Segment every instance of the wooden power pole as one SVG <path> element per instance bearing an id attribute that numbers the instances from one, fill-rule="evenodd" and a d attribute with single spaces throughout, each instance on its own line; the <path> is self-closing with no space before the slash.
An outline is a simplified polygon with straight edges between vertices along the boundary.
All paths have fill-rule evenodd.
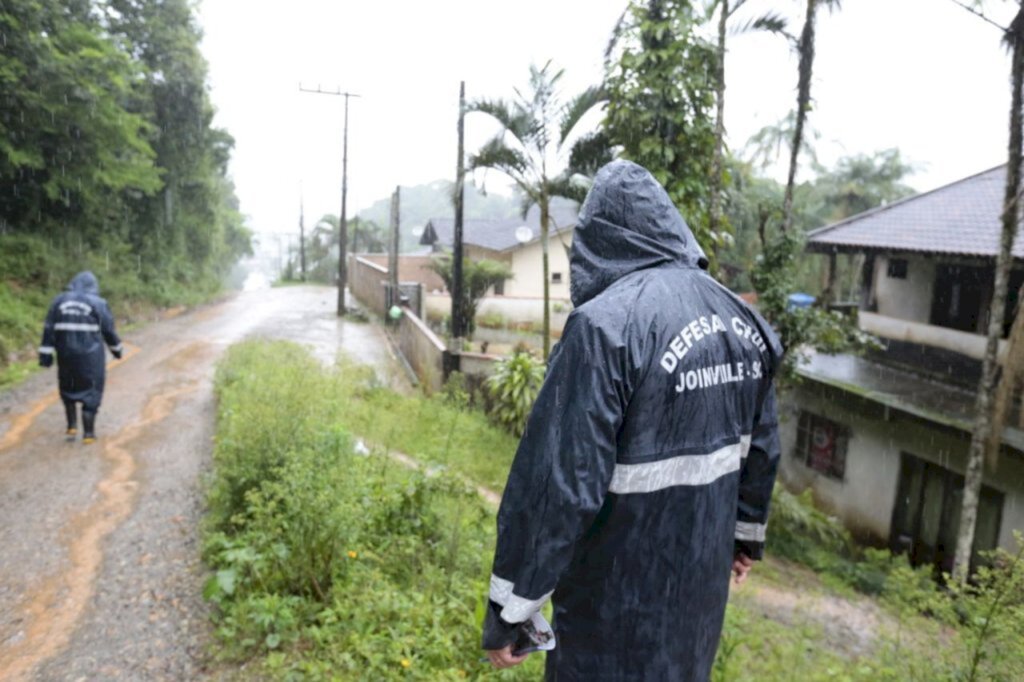
<path id="1" fill-rule="evenodd" d="M 463 233 L 464 191 L 464 125 L 465 103 L 465 83 L 461 80 L 459 98 L 459 113 L 457 127 L 458 135 L 456 181 L 454 200 L 454 225 L 451 306 L 451 333 L 454 352 L 461 352 L 463 339 L 466 335 L 466 323 L 463 302 Z"/>
<path id="2" fill-rule="evenodd" d="M 390 306 L 398 305 L 400 300 L 399 285 L 399 247 L 400 225 L 400 187 L 396 187 L 391 200 L 390 229 L 388 255 L 388 267 L 390 298 Z"/>
<path id="3" fill-rule="evenodd" d="M 300 83 L 299 89 L 303 92 L 340 96 L 344 96 L 343 151 L 343 159 L 341 199 L 341 213 L 339 217 L 339 247 L 337 315 L 342 316 L 346 313 L 345 294 L 345 288 L 347 280 L 347 219 L 346 215 L 347 187 L 347 149 L 348 127 L 348 106 L 350 97 L 360 97 L 355 93 L 341 92 L 340 88 L 335 91 L 325 91 L 318 87 L 314 90 L 303 88 Z"/>

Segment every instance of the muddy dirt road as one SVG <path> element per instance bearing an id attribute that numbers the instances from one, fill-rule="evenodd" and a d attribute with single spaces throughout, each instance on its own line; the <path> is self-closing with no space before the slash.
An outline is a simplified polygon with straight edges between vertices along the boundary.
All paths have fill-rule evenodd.
<path id="1" fill-rule="evenodd" d="M 334 313 L 335 291 L 329 288 L 291 287 L 242 293 L 222 303 L 153 324 L 136 333 L 125 334 L 126 358 L 109 364 L 105 397 L 97 422 L 98 443 L 64 442 L 63 410 L 56 393 L 54 371 L 40 373 L 16 389 L 0 394 L 0 680 L 193 680 L 204 676 L 209 616 L 200 596 L 203 577 L 199 559 L 198 523 L 202 512 L 201 478 L 209 463 L 214 425 L 214 406 L 211 383 L 214 363 L 228 346 L 251 335 L 291 339 L 310 345 L 324 362 L 331 362 L 339 349 L 377 367 L 384 380 L 400 384 L 403 376 L 378 327 L 338 320 Z"/>

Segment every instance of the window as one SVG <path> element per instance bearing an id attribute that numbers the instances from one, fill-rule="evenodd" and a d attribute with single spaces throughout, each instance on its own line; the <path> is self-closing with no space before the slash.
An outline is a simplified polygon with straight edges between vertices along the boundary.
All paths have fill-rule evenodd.
<path id="1" fill-rule="evenodd" d="M 808 467 L 825 475 L 842 481 L 845 473 L 845 463 L 848 431 L 845 427 L 822 417 L 802 411 L 799 418 L 797 433 L 796 454 Z"/>
<path id="2" fill-rule="evenodd" d="M 504 295 L 505 284 L 505 280 L 502 280 L 494 284 L 494 294 L 500 296 Z"/>
<path id="3" fill-rule="evenodd" d="M 898 279 L 906 279 L 908 267 L 908 263 L 906 259 L 889 259 L 888 261 L 887 274 L 889 278 Z"/>
<path id="4" fill-rule="evenodd" d="M 562 283 L 562 272 L 554 272 L 550 274 L 552 283 L 558 284 Z"/>

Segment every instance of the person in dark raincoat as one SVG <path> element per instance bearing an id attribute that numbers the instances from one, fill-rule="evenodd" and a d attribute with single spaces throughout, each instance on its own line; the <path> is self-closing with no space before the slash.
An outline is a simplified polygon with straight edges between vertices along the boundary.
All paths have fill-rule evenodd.
<path id="1" fill-rule="evenodd" d="M 629 161 L 615 161 L 601 169 L 582 207 L 571 250 L 571 313 L 515 456 L 497 518 L 498 535 L 482 645 L 497 668 L 522 662 L 511 650 L 521 624 L 552 597 L 557 647 L 547 655 L 546 680 L 608 680 L 671 681 L 708 679 L 721 632 L 731 569 L 740 581 L 762 553 L 770 497 L 780 452 L 772 377 L 782 352 L 777 336 L 757 313 L 704 272 L 708 261 L 665 191 L 647 170 Z"/>
<path id="2" fill-rule="evenodd" d="M 77 404 L 81 403 L 84 444 L 95 441 L 95 417 L 102 401 L 105 378 L 105 343 L 116 358 L 121 358 L 123 346 L 115 330 L 114 319 L 107 303 L 99 294 L 98 282 L 93 273 L 87 271 L 77 274 L 72 280 L 66 290 L 53 299 L 44 324 L 42 342 L 39 351 L 39 365 L 50 368 L 56 354 L 60 394 L 66 410 L 68 438 L 73 438 L 77 432 Z"/>

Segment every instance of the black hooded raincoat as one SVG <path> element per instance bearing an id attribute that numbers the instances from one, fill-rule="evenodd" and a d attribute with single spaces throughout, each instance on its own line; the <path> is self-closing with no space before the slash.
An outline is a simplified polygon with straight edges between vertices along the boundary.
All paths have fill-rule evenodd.
<path id="1" fill-rule="evenodd" d="M 557 648 L 547 656 L 547 680 L 707 680 L 720 636 L 735 550 L 760 560 L 779 452 L 772 376 L 782 349 L 767 323 L 705 272 L 707 259 L 664 190 L 643 167 L 620 160 L 602 168 L 583 206 L 571 253 L 571 293 L 575 308 L 551 357 L 548 373 L 515 457 L 498 515 L 498 537 L 483 638 L 484 649 L 498 649 L 512 642 L 516 627 L 553 596 Z"/>
<path id="2" fill-rule="evenodd" d="M 50 366 L 56 352 L 58 364 L 59 386 L 61 397 L 65 402 L 81 402 L 85 411 L 96 412 L 101 404 L 105 378 L 105 342 L 116 356 L 120 356 L 122 345 L 114 326 L 114 319 L 106 301 L 100 297 L 97 279 L 90 271 L 78 273 L 72 280 L 66 291 L 56 296 L 51 304 L 44 326 L 39 355 L 40 365 Z"/>

